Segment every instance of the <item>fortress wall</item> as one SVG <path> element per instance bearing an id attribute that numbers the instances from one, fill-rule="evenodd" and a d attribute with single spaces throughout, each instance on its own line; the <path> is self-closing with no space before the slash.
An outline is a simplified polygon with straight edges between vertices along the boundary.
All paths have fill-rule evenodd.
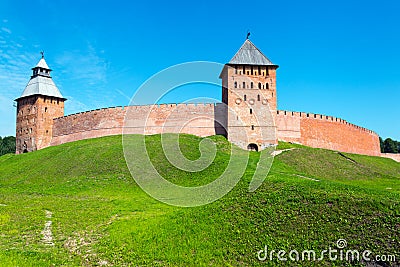
<path id="1" fill-rule="evenodd" d="M 93 110 L 79 113 L 57 118 L 53 120 L 53 132 L 51 145 L 57 145 L 68 142 L 79 140 L 99 137 L 109 135 L 121 134 L 122 132 L 123 121 L 126 111 L 123 107 L 117 107 L 113 108 L 109 108 Z"/>
<path id="2" fill-rule="evenodd" d="M 334 150 L 351 153 L 379 156 L 380 152 L 379 136 L 375 133 L 367 129 L 357 126 L 346 121 L 335 117 L 317 114 L 293 112 L 289 111 L 277 111 L 278 139 L 290 142 L 297 142 L 307 146 Z"/>
<path id="3" fill-rule="evenodd" d="M 300 118 L 301 120 L 300 114 L 297 112 L 281 111 L 277 111 L 276 122 L 278 139 L 283 141 L 297 143 L 301 143 Z"/>
<path id="4" fill-rule="evenodd" d="M 353 153 L 378 156 L 380 155 L 380 147 L 378 135 L 370 131 L 342 120 L 343 121 L 338 121 L 329 119 L 313 118 L 302 118 L 301 123 L 301 128 L 302 144 L 313 147 L 326 148 L 339 151 Z"/>
<path id="5" fill-rule="evenodd" d="M 125 125 L 128 133 L 150 134 L 167 133 L 183 133 L 194 134 L 200 136 L 216 135 L 216 126 L 214 122 L 214 118 L 219 116 L 219 105 L 211 104 L 160 104 L 162 105 L 148 106 L 132 106 L 128 107 L 127 118 L 129 122 Z"/>
<path id="6" fill-rule="evenodd" d="M 73 141 L 110 135 L 115 135 L 124 133 L 133 134 L 156 134 L 168 132 L 169 133 L 186 133 L 201 136 L 208 136 L 218 134 L 224 134 L 224 129 L 223 110 L 224 106 L 217 104 L 163 104 L 159 105 L 133 106 L 108 108 L 89 111 L 70 115 L 54 119 L 54 125 L 51 146 Z M 220 124 L 216 123 L 214 119 L 222 122 Z M 125 126 L 124 124 L 125 118 L 127 119 Z"/>
<path id="7" fill-rule="evenodd" d="M 226 107 L 222 104 L 161 104 L 163 105 L 132 106 L 108 108 L 89 111 L 70 115 L 54 119 L 51 146 L 78 140 L 125 133 L 134 134 L 184 133 L 192 134 L 200 136 L 208 136 L 218 134 L 226 135 L 224 127 L 226 123 Z M 345 152 L 380 156 L 379 136 L 367 129 L 349 123 L 341 119 L 329 116 L 307 113 L 287 111 L 277 111 L 276 121 L 279 140 L 297 143 L 313 147 L 331 149 Z M 124 118 L 128 119 L 124 126 Z"/>
<path id="8" fill-rule="evenodd" d="M 389 158 L 394 160 L 398 162 L 400 162 L 400 154 L 387 153 L 383 153 L 382 152 L 381 157 Z"/>

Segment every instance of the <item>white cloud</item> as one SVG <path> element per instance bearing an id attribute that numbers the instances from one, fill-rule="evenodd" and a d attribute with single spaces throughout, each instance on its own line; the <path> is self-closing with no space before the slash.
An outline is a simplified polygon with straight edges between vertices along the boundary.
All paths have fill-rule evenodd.
<path id="1" fill-rule="evenodd" d="M 31 74 L 32 63 L 38 60 L 38 57 L 27 48 L 23 49 L 24 43 L 20 38 L 15 38 L 10 29 L 3 27 L 0 32 L 5 32 L 9 34 L 0 34 L 0 119 L 0 136 L 15 135 L 15 115 L 16 111 L 12 101 L 21 94 L 27 83 Z"/>
<path id="2" fill-rule="evenodd" d="M 108 64 L 106 60 L 98 55 L 99 54 L 94 47 L 89 43 L 87 47 L 84 51 L 77 50 L 73 51 L 66 51 L 55 59 L 55 63 L 61 70 L 61 74 L 62 74 L 72 80 L 78 80 L 83 82 L 89 85 L 97 85 L 106 83 L 107 77 Z"/>
<path id="3" fill-rule="evenodd" d="M 13 107 L 13 100 L 4 96 L 0 95 L 0 136 L 4 137 L 5 136 L 11 136 L 9 135 L 15 136 L 15 132 L 16 112 L 15 107 Z"/>
<path id="4" fill-rule="evenodd" d="M 36 61 L 38 57 L 36 57 L 28 51 L 22 49 L 23 45 L 12 40 L 6 36 L 2 36 L 0 39 L 0 95 L 13 99 L 14 99 L 20 95 L 27 83 L 31 74 L 32 62 Z"/>
<path id="5" fill-rule="evenodd" d="M 2 27 L 1 29 L 2 31 L 7 33 L 10 34 L 12 33 L 11 30 L 5 27 Z"/>
<path id="6" fill-rule="evenodd" d="M 112 105 L 112 100 L 115 96 L 115 91 L 106 90 L 109 67 L 108 61 L 104 58 L 105 54 L 105 50 L 97 50 L 92 44 L 88 43 L 84 49 L 66 51 L 58 55 L 54 55 L 54 59 L 48 64 L 56 70 L 52 73 L 54 81 L 62 93 L 68 100 L 65 106 L 65 113 L 69 114 Z M 9 135 L 15 135 L 15 109 L 13 106 L 13 100 L 21 95 L 32 74 L 31 69 L 40 57 L 38 50 L 39 44 L 30 42 L 22 37 L 16 37 L 9 28 L 2 27 L 0 32 L 0 136 Z M 9 34 L 1 34 L 3 32 L 7 32 Z"/>
<path id="7" fill-rule="evenodd" d="M 87 105 L 84 103 L 79 101 L 72 96 L 70 96 L 68 95 L 63 97 L 67 98 L 67 101 L 65 105 L 65 114 L 72 114 L 84 111 L 90 110 L 91 108 Z"/>
<path id="8" fill-rule="evenodd" d="M 122 96 L 128 101 L 128 104 L 131 100 L 131 97 L 130 97 L 127 95 L 122 91 L 118 89 L 115 89 L 116 93 L 117 92 Z"/>
<path id="9" fill-rule="evenodd" d="M 54 65 L 57 66 L 57 71 L 53 75 L 55 81 L 59 82 L 59 87 L 65 95 L 66 94 L 73 95 L 72 101 L 66 103 L 66 114 L 104 107 L 111 106 L 115 97 L 115 92 L 111 92 L 107 86 L 110 64 L 105 58 L 105 50 L 99 50 L 90 43 L 88 42 L 84 49 L 66 51 L 55 58 Z M 75 101 L 79 98 L 79 103 Z M 81 107 L 78 111 L 77 107 Z M 65 85 L 67 86 L 61 86 L 61 84 Z M 67 106 L 72 105 L 72 107 Z"/>

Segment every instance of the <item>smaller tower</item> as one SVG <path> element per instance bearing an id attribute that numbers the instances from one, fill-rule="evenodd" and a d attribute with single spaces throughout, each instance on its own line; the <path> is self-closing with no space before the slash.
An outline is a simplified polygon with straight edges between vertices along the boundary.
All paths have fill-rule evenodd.
<path id="1" fill-rule="evenodd" d="M 27 85 L 21 96 L 15 100 L 17 103 L 16 140 L 16 154 L 29 152 L 44 148 L 50 145 L 52 134 L 53 119 L 64 115 L 64 101 L 66 100 L 62 95 L 54 83 L 50 75 L 51 70 L 48 66 L 45 60 L 42 51 L 42 57 L 36 66 L 32 69 L 33 73 L 30 80 Z"/>

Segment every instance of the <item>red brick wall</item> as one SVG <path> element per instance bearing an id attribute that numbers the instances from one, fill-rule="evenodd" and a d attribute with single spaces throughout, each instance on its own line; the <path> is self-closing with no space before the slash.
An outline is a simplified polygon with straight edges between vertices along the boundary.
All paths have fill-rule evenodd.
<path id="1" fill-rule="evenodd" d="M 218 134 L 225 134 L 223 127 L 225 123 L 226 110 L 223 109 L 223 105 L 205 104 L 174 104 L 170 105 L 164 104 L 153 106 L 132 106 L 101 109 L 80 113 L 54 119 L 53 135 L 51 145 L 56 145 L 67 142 L 110 135 L 122 134 L 125 116 L 130 119 L 125 132 L 135 134 L 182 133 L 187 133 L 202 136 L 208 136 Z M 278 110 L 276 120 L 279 140 L 298 143 L 313 147 L 330 149 L 344 152 L 380 156 L 379 138 L 377 134 L 367 129 L 349 123 L 341 119 L 329 116 Z M 216 124 L 214 120 L 219 120 L 221 125 Z"/>
<path id="2" fill-rule="evenodd" d="M 128 117 L 129 121 L 125 126 L 130 127 L 125 129 L 125 133 L 136 134 L 156 134 L 165 132 L 172 133 L 186 133 L 201 136 L 207 136 L 224 133 L 223 127 L 214 121 L 214 118 L 220 122 L 224 113 L 222 105 L 206 104 L 164 104 L 156 105 L 119 107 L 102 109 L 84 112 L 54 119 L 54 123 L 53 136 L 51 146 L 73 141 L 104 136 L 121 134 L 123 133 L 124 119 Z"/>
<path id="3" fill-rule="evenodd" d="M 384 153 L 383 154 L 382 152 L 381 157 L 389 158 L 395 160 L 395 161 L 400 162 L 400 154 Z"/>
<path id="4" fill-rule="evenodd" d="M 380 156 L 380 151 L 379 136 L 375 133 L 367 129 L 349 123 L 341 119 L 330 116 L 316 114 L 302 113 L 286 111 L 279 111 L 277 115 L 278 137 L 280 140 L 300 143 L 307 146 L 334 150 L 352 153 Z"/>
<path id="5" fill-rule="evenodd" d="M 297 112 L 283 111 L 277 111 L 276 121 L 275 122 L 277 127 L 277 131 L 278 139 L 283 141 L 297 143 L 301 143 L 301 135 L 300 120 L 301 118 L 299 113 Z"/>

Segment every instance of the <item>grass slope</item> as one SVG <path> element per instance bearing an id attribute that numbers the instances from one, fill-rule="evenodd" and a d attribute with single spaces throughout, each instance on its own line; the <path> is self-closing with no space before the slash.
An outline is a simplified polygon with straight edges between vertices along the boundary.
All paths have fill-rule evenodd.
<path id="1" fill-rule="evenodd" d="M 112 136 L 65 144 L 22 155 L 7 155 L 0 157 L 0 266 L 193 266 L 274 266 L 278 264 L 296 266 L 315 266 L 315 262 L 302 261 L 296 262 L 258 261 L 257 252 L 267 246 L 269 250 L 296 250 L 313 249 L 319 252 L 335 245 L 337 239 L 347 239 L 349 249 L 369 249 L 375 254 L 395 254 L 397 261 L 391 265 L 399 264 L 400 230 L 400 164 L 389 159 L 357 155 L 341 154 L 331 151 L 282 143 L 279 148 L 295 148 L 276 157 L 270 173 L 261 187 L 253 193 L 248 193 L 248 186 L 260 155 L 255 152 L 250 152 L 250 160 L 244 176 L 235 188 L 223 198 L 209 205 L 193 208 L 181 208 L 169 206 L 152 199 L 137 186 L 127 169 L 122 151 L 121 136 Z M 159 135 L 146 137 L 149 154 L 158 171 L 175 183 L 189 186 L 207 183 L 219 176 L 229 157 L 229 144 L 222 136 L 211 137 L 219 149 L 213 164 L 200 173 L 192 173 L 174 169 L 162 154 Z M 180 138 L 182 151 L 190 160 L 200 157 L 198 145 L 202 138 L 182 134 Z M 51 221 L 54 246 L 46 245 L 42 239 L 46 221 Z M 339 261 L 321 261 L 318 265 L 341 266 L 354 263 Z M 52 213 L 51 219 L 46 217 L 46 211 Z"/>

